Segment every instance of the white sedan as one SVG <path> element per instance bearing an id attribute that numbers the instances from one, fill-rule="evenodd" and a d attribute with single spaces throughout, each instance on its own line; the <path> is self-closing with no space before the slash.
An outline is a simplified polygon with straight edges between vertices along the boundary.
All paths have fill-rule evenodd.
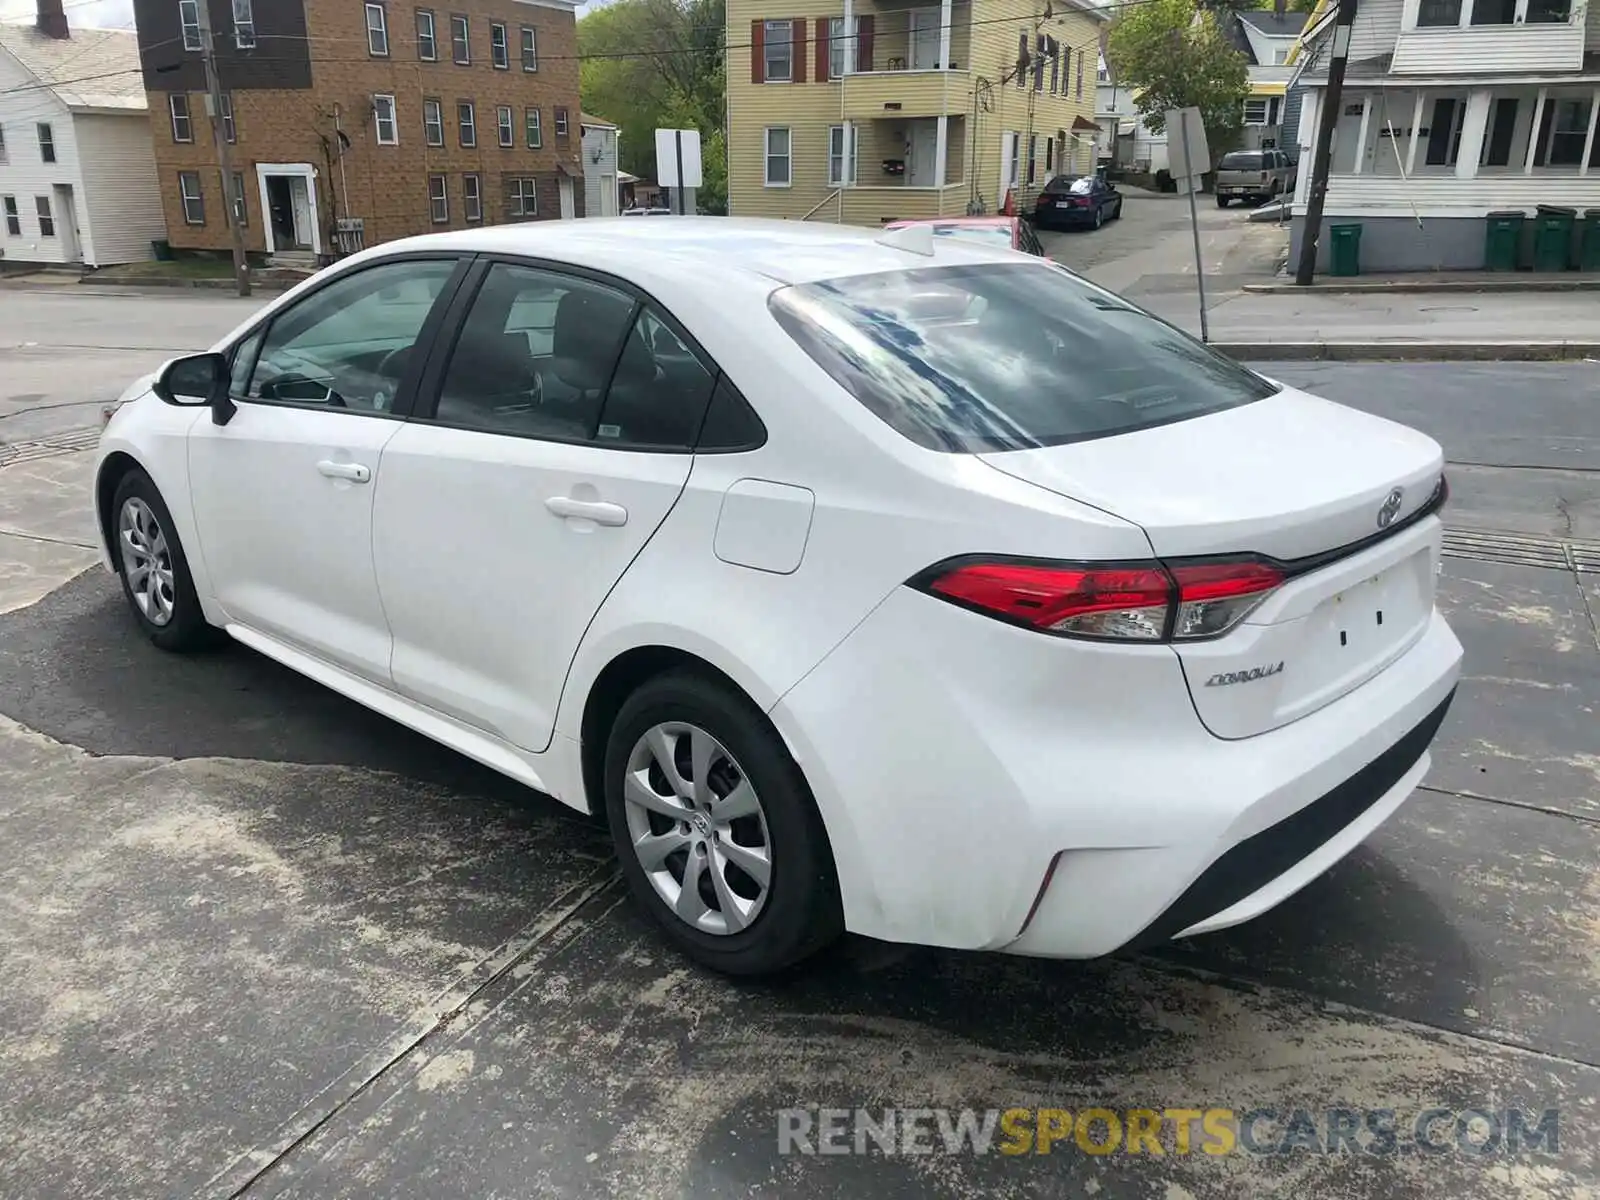
<path id="1" fill-rule="evenodd" d="M 685 953 L 717 970 L 754 975 L 790 966 L 849 930 L 883 940 L 1077 958 L 1226 927 L 1265 911 L 1316 878 L 1390 816 L 1420 781 L 1460 672 L 1461 647 L 1434 606 L 1445 494 L 1440 446 L 1417 432 L 1269 381 L 1050 261 L 908 229 L 893 232 L 688 216 L 674 221 L 589 220 L 444 233 L 375 247 L 305 281 L 217 344 L 133 386 L 103 434 L 95 493 L 107 567 L 120 574 L 135 620 L 159 647 L 182 652 L 224 634 L 565 804 L 606 817 L 630 891 Z"/>

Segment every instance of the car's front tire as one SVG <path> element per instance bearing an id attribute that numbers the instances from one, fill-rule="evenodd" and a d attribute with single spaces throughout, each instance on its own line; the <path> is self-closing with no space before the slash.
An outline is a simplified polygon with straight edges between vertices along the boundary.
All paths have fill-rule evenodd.
<path id="1" fill-rule="evenodd" d="M 623 705 L 608 736 L 604 760 L 604 794 L 609 827 L 630 892 L 677 947 L 701 965 L 741 977 L 774 973 L 800 962 L 835 940 L 844 930 L 836 873 L 826 833 L 803 775 L 763 713 L 735 690 L 704 675 L 685 671 L 662 675 L 643 684 Z"/>
<path id="2" fill-rule="evenodd" d="M 218 631 L 207 623 L 170 512 L 152 479 L 143 471 L 134 467 L 123 476 L 115 490 L 109 516 L 113 560 L 131 611 L 150 640 L 163 650 L 185 652 L 207 648 L 219 640 Z"/>
<path id="3" fill-rule="evenodd" d="M 1227 208 L 1230 202 L 1230 198 L 1219 194 L 1216 198 L 1216 203 L 1218 208 Z"/>

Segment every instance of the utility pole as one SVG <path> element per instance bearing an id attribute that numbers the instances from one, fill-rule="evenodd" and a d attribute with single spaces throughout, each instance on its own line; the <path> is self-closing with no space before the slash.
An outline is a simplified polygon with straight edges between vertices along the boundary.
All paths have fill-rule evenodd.
<path id="1" fill-rule="evenodd" d="M 222 185 L 231 237 L 234 270 L 239 297 L 248 297 L 251 293 L 249 273 L 238 209 L 242 198 L 234 194 L 232 158 L 223 121 L 223 95 L 215 62 L 213 36 L 209 12 L 210 0 L 199 0 L 196 5 L 204 69 L 210 104 L 210 120 L 222 178 Z"/>
<path id="2" fill-rule="evenodd" d="M 1314 277 L 1331 161 L 1332 139 L 1342 103 L 1342 94 L 1352 28 L 1357 6 L 1356 0 L 1339 0 L 1332 33 L 1331 54 L 1327 85 L 1322 98 L 1322 106 L 1313 150 L 1312 175 L 1295 278 L 1297 286 L 1310 286 Z"/>

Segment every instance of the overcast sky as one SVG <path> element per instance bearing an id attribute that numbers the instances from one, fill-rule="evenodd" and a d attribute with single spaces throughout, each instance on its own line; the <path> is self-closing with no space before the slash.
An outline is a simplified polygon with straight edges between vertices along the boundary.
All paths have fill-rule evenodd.
<path id="1" fill-rule="evenodd" d="M 107 28 L 131 28 L 133 24 L 133 0 L 66 0 L 64 7 L 70 24 L 88 27 Z M 36 0 L 0 0 L 0 19 L 9 20 L 31 17 L 36 14 Z M 585 4 L 578 9 L 580 15 L 588 10 L 591 5 Z"/>

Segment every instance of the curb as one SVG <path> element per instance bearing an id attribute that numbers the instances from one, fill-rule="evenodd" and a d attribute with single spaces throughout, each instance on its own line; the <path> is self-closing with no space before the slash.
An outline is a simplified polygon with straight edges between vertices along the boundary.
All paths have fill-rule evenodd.
<path id="1" fill-rule="evenodd" d="M 87 276 L 77 282 L 85 285 L 106 286 L 129 288 L 163 288 L 205 290 L 235 290 L 236 282 L 232 279 L 180 279 L 156 277 L 146 278 L 103 278 Z M 296 285 L 300 281 L 288 282 L 251 279 L 252 291 L 265 292 L 283 292 Z"/>
<path id="2" fill-rule="evenodd" d="M 1330 341 L 1294 342 L 1210 342 L 1211 348 L 1241 361 L 1333 361 L 1448 362 L 1471 361 L 1580 361 L 1600 358 L 1600 341 L 1546 341 L 1494 342 L 1352 342 Z"/>
<path id="3" fill-rule="evenodd" d="M 1361 283 L 1316 283 L 1303 287 L 1290 283 L 1246 283 L 1241 286 L 1243 292 L 1257 294 L 1291 294 L 1362 295 L 1450 293 L 1539 293 L 1600 291 L 1600 275 L 1566 279 L 1556 276 L 1542 276 L 1538 278 L 1507 278 L 1503 280 L 1468 280 L 1426 279 Z"/>

